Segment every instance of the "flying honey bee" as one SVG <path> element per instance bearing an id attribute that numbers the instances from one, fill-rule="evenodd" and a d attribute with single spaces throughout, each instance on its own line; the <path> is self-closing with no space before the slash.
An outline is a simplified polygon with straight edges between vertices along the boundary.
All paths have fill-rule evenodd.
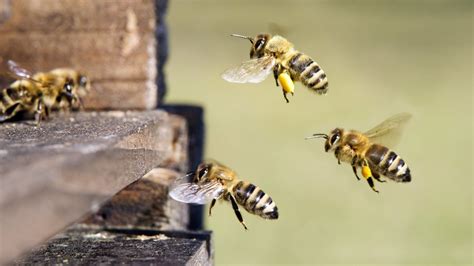
<path id="1" fill-rule="evenodd" d="M 360 180 L 357 173 L 357 168 L 360 167 L 362 175 L 367 181 L 373 191 L 378 192 L 375 188 L 372 177 L 381 182 L 386 182 L 380 178 L 381 175 L 397 182 L 411 182 L 411 177 L 410 170 L 404 160 L 393 151 L 383 145 L 377 143 L 384 140 L 394 139 L 399 136 L 401 126 L 407 122 L 412 116 L 406 113 L 402 113 L 393 116 L 387 119 L 375 127 L 364 133 L 353 130 L 346 130 L 341 128 L 337 128 L 331 131 L 330 135 L 318 133 L 306 138 L 307 139 L 318 138 L 322 138 L 326 139 L 325 146 L 325 152 L 334 151 L 339 164 L 341 161 L 351 164 L 354 173 L 357 179 Z"/>
<path id="2" fill-rule="evenodd" d="M 228 82 L 237 83 L 261 83 L 272 71 L 277 87 L 281 84 L 284 98 L 288 104 L 287 93 L 294 94 L 294 81 L 300 81 L 309 89 L 319 94 L 326 94 L 328 87 L 328 81 L 326 75 L 319 65 L 308 56 L 294 49 L 294 45 L 286 39 L 278 35 L 272 36 L 269 34 L 259 34 L 255 38 L 234 34 L 230 35 L 232 36 L 247 39 L 251 42 L 252 46 L 250 52 L 250 56 L 251 60 L 243 62 L 241 65 L 227 70 L 222 74 L 222 78 Z"/>
<path id="3" fill-rule="evenodd" d="M 34 115 L 37 126 L 42 119 L 48 118 L 50 110 L 59 109 L 65 100 L 70 104 L 67 108 L 73 108 L 74 103 L 80 102 L 80 98 L 79 94 L 82 87 L 88 88 L 88 82 L 86 78 L 85 82 L 80 74 L 74 75 L 75 71 L 69 72 L 54 70 L 50 72 L 41 72 L 34 74 L 23 68 L 13 61 L 8 60 L 9 73 L 19 79 L 0 92 L 0 122 L 6 121 L 18 116 L 28 117 Z"/>
<path id="4" fill-rule="evenodd" d="M 241 206 L 250 213 L 257 215 L 265 219 L 278 219 L 278 209 L 272 198 L 265 193 L 258 187 L 248 182 L 239 180 L 235 172 L 222 164 L 215 161 L 205 161 L 198 166 L 195 172 L 191 173 L 193 177 L 192 182 L 177 182 L 171 190 L 169 194 L 175 200 L 186 203 L 203 204 L 211 202 L 209 210 L 209 215 L 211 215 L 211 211 L 217 200 L 231 201 L 230 202 L 237 218 L 246 230 L 247 228 L 237 205 Z"/>

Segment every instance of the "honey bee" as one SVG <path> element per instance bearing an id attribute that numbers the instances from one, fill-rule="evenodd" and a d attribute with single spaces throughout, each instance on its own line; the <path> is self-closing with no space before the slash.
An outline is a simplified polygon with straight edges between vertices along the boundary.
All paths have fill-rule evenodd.
<path id="1" fill-rule="evenodd" d="M 59 75 L 56 69 L 50 72 L 41 72 L 34 74 L 23 68 L 13 61 L 8 60 L 9 73 L 19 79 L 0 92 L 0 122 L 6 121 L 20 115 L 27 116 L 34 115 L 37 126 L 41 120 L 47 118 L 51 110 L 56 109 L 60 106 L 64 99 L 68 101 L 71 108 L 74 102 L 80 101 L 79 92 L 81 85 L 81 78 L 70 73 Z M 84 84 L 86 84 L 82 86 L 87 87 L 87 79 Z M 74 80 L 75 76 L 78 80 Z"/>
<path id="2" fill-rule="evenodd" d="M 192 182 L 182 182 L 178 181 L 172 188 L 169 194 L 175 200 L 186 203 L 203 204 L 211 202 L 209 210 L 209 216 L 211 215 L 211 211 L 217 200 L 231 201 L 230 202 L 237 218 L 247 231 L 247 227 L 240 212 L 238 205 L 242 206 L 248 212 L 259 216 L 265 219 L 278 219 L 278 209 L 272 198 L 265 193 L 258 187 L 248 182 L 239 180 L 236 173 L 231 169 L 224 165 L 215 161 L 205 161 L 198 166 L 195 172 L 188 174 L 193 177 Z"/>
<path id="3" fill-rule="evenodd" d="M 0 123 L 11 119 L 21 114 L 24 116 L 30 116 L 34 115 L 37 126 L 45 114 L 42 91 L 36 83 L 29 80 L 17 80 L 7 87 L 0 91 Z"/>
<path id="4" fill-rule="evenodd" d="M 90 90 L 90 82 L 87 76 L 73 69 L 67 68 L 57 68 L 49 72 L 49 74 L 58 77 L 63 78 L 67 82 L 69 82 L 72 86 L 70 95 L 63 94 L 61 98 L 57 100 L 57 106 L 59 109 L 66 110 L 70 109 L 75 110 L 83 108 L 83 104 L 82 99 Z"/>
<path id="5" fill-rule="evenodd" d="M 357 179 L 360 180 L 357 173 L 357 168 L 360 167 L 362 175 L 367 181 L 372 190 L 378 193 L 374 185 L 372 177 L 381 182 L 386 182 L 379 177 L 384 176 L 396 182 L 411 182 L 411 176 L 410 170 L 404 160 L 392 150 L 378 143 L 384 139 L 394 139 L 400 135 L 401 126 L 405 124 L 412 116 L 407 113 L 403 113 L 392 116 L 375 127 L 364 133 L 353 130 L 346 130 L 341 128 L 337 128 L 331 131 L 330 135 L 319 133 L 315 134 L 305 139 L 322 138 L 326 139 L 325 144 L 325 152 L 334 151 L 339 164 L 341 161 L 351 164 L 354 173 Z"/>
<path id="6" fill-rule="evenodd" d="M 273 71 L 274 78 L 277 87 L 281 84 L 284 98 L 288 104 L 287 93 L 294 94 L 294 81 L 300 81 L 309 89 L 319 94 L 325 94 L 328 89 L 328 81 L 326 75 L 319 65 L 312 59 L 308 56 L 294 49 L 294 45 L 286 39 L 278 35 L 272 36 L 266 33 L 257 35 L 255 38 L 234 34 L 230 36 L 248 39 L 252 45 L 250 52 L 250 56 L 251 60 L 243 62 L 241 65 L 227 70 L 222 74 L 222 78 L 228 82 L 237 83 L 261 83 Z"/>

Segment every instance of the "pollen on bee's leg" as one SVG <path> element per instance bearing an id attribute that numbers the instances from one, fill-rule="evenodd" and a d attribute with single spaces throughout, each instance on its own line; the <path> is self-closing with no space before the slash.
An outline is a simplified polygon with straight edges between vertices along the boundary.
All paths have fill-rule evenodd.
<path id="1" fill-rule="evenodd" d="M 282 73 L 278 75 L 278 80 L 282 88 L 285 93 L 289 93 L 294 94 L 294 83 L 289 74 L 285 72 L 282 72 Z"/>
<path id="2" fill-rule="evenodd" d="M 373 191 L 379 193 L 379 191 L 375 189 L 375 186 L 372 177 L 372 173 L 368 165 L 363 165 L 361 171 L 364 178 L 366 178 L 367 181 L 369 185 Z"/>
<path id="3" fill-rule="evenodd" d="M 367 179 L 372 176 L 372 173 L 370 169 L 367 165 L 363 165 L 365 166 L 362 166 L 362 170 L 361 170 L 363 177 Z"/>

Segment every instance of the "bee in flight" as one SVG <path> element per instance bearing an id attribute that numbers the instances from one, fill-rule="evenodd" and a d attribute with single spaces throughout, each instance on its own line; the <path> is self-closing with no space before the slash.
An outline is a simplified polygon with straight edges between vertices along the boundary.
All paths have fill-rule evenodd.
<path id="1" fill-rule="evenodd" d="M 367 132 L 363 133 L 353 130 L 346 130 L 341 128 L 337 128 L 331 131 L 330 135 L 318 133 L 306 138 L 307 139 L 318 138 L 322 138 L 326 139 L 325 146 L 325 152 L 334 151 L 339 164 L 341 161 L 351 164 L 354 173 L 357 179 L 360 180 L 357 173 L 357 168 L 361 168 L 362 176 L 366 179 L 373 191 L 378 192 L 375 188 L 373 178 L 380 182 L 386 182 L 379 177 L 384 176 L 396 182 L 411 182 L 411 177 L 410 170 L 404 160 L 392 150 L 382 145 L 377 143 L 384 140 L 395 140 L 400 134 L 401 126 L 405 124 L 412 116 L 406 113 L 402 113 L 393 116 L 387 119 Z"/>
<path id="2" fill-rule="evenodd" d="M 30 116 L 34 115 L 37 126 L 41 120 L 48 117 L 51 110 L 59 109 L 63 104 L 65 99 L 68 103 L 68 108 L 72 109 L 74 104 L 80 102 L 80 91 L 87 90 L 89 86 L 89 82 L 80 75 L 74 75 L 75 72 L 69 72 L 54 70 L 50 72 L 42 72 L 34 74 L 23 68 L 13 61 L 9 60 L 8 63 L 10 74 L 18 79 L 6 88 L 0 91 L 0 123 L 9 120 L 21 115 L 24 116 Z"/>
<path id="3" fill-rule="evenodd" d="M 300 81 L 309 89 L 319 94 L 326 94 L 328 87 L 328 81 L 326 75 L 319 65 L 308 56 L 294 49 L 294 45 L 286 39 L 278 35 L 272 36 L 269 34 L 259 34 L 255 38 L 234 34 L 230 35 L 232 36 L 247 39 L 251 42 L 252 46 L 250 52 L 250 56 L 251 60 L 243 62 L 241 65 L 227 70 L 222 74 L 222 78 L 228 82 L 237 83 L 261 83 L 272 71 L 277 87 L 281 85 L 284 97 L 287 103 L 289 102 L 287 95 L 289 93 L 294 94 L 294 81 Z"/>
<path id="4" fill-rule="evenodd" d="M 278 219 L 278 209 L 272 198 L 265 193 L 258 187 L 248 182 L 240 180 L 237 176 L 236 172 L 220 163 L 212 160 L 203 162 L 197 167 L 196 171 L 187 176 L 192 176 L 192 182 L 180 182 L 185 179 L 178 180 L 173 186 L 169 194 L 175 200 L 186 203 L 202 204 L 211 203 L 209 210 L 209 215 L 211 215 L 211 211 L 217 200 L 231 201 L 230 202 L 237 218 L 246 230 L 247 229 L 242 216 L 239 210 L 239 205 L 250 213 L 257 215 L 265 219 Z"/>

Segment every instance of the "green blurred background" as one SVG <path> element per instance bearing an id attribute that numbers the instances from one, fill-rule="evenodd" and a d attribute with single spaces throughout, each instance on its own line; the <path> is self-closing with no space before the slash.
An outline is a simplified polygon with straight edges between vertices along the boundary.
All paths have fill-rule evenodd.
<path id="1" fill-rule="evenodd" d="M 293 264 L 297 263 L 320 264 L 344 263 L 357 264 L 472 264 L 472 59 L 472 1 L 208 1 L 175 0 L 170 2 L 168 21 L 170 36 L 170 55 L 166 70 L 168 89 L 167 102 L 204 105 L 206 113 L 206 157 L 219 160 L 233 168 L 244 178 L 259 186 L 275 200 L 280 210 L 279 221 L 267 221 L 243 211 L 244 218 L 249 228 L 246 233 L 237 221 L 229 203 L 218 204 L 206 225 L 214 234 L 216 264 Z M 323 152 L 323 140 L 304 141 L 304 137 L 316 132 L 327 132 L 338 126 L 365 131 L 393 114 L 410 111 L 414 116 L 406 128 L 401 142 L 394 148 L 408 163 L 412 171 L 413 181 L 407 184 L 390 183 L 376 184 L 381 194 L 373 193 L 365 181 L 356 181 L 349 165 L 338 165 L 334 155 Z M 284 35 L 300 50 L 314 58 L 327 73 L 330 85 L 327 96 L 314 95 L 298 82 L 294 96 L 287 105 L 271 77 L 260 84 L 229 84 L 219 77 L 224 70 L 247 59 L 250 45 L 247 41 L 228 37 L 232 33 L 251 35 L 270 31 Z"/>

